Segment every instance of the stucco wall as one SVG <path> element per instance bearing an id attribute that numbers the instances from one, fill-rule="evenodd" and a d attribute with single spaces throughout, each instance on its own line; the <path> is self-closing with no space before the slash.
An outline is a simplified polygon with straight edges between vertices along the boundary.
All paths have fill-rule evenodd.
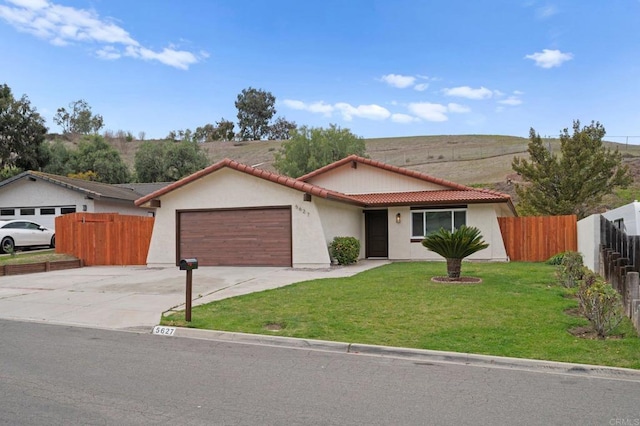
<path id="1" fill-rule="evenodd" d="M 583 264 L 592 271 L 599 273 L 600 271 L 600 256 L 599 252 L 600 240 L 600 214 L 594 214 L 577 222 L 578 251 L 583 255 Z"/>
<path id="2" fill-rule="evenodd" d="M 352 168 L 350 163 L 315 177 L 309 180 L 310 183 L 348 194 L 361 194 L 387 192 L 398 192 L 413 191 L 434 190 L 443 189 L 443 186 L 413 178 L 371 166 L 358 163 L 356 168 Z"/>
<path id="3" fill-rule="evenodd" d="M 149 216 L 152 216 L 152 214 L 155 209 L 149 209 L 138 207 L 132 204 L 116 202 L 112 202 L 101 200 L 95 200 L 93 204 L 92 210 L 87 211 L 98 213 L 118 213 L 124 215 Z M 91 200 L 84 200 L 87 201 L 93 201 Z"/>
<path id="4" fill-rule="evenodd" d="M 161 207 L 156 210 L 156 217 L 147 261 L 148 265 L 175 265 L 176 253 L 176 210 L 255 207 L 268 206 L 292 206 L 293 267 L 327 267 L 330 263 L 325 234 L 323 230 L 316 206 L 316 196 L 309 202 L 303 201 L 303 193 L 272 182 L 253 177 L 232 169 L 224 168 L 169 193 L 161 197 Z"/>
<path id="5" fill-rule="evenodd" d="M 480 231 L 485 241 L 489 244 L 488 248 L 480 251 L 468 257 L 471 260 L 483 260 L 504 261 L 508 260 L 504 244 L 497 219 L 499 208 L 497 205 L 489 204 L 472 204 L 467 207 L 466 222 L 467 225 L 477 227 Z M 407 211 L 407 221 L 403 220 L 406 215 L 402 214 L 404 227 L 399 231 L 396 237 L 402 240 L 393 243 L 399 248 L 397 255 L 405 255 L 405 249 L 402 249 L 402 241 L 409 241 L 409 259 L 418 260 L 442 260 L 442 257 L 428 250 L 419 242 L 410 242 L 411 224 L 409 218 L 409 211 Z M 406 259 L 403 257 L 395 257 L 397 253 L 392 254 L 390 250 L 390 258 L 395 259 Z M 391 231 L 390 233 L 390 248 L 391 250 Z"/>
<path id="6" fill-rule="evenodd" d="M 40 180 L 32 181 L 26 178 L 0 188 L 0 208 L 7 208 L 16 209 L 14 216 L 2 216 L 0 220 L 19 219 L 25 219 L 34 221 L 55 230 L 55 217 L 60 216 L 60 207 L 75 207 L 77 212 L 83 211 L 100 213 L 113 212 L 129 215 L 137 215 L 148 216 L 150 210 L 137 207 L 132 203 L 87 199 L 82 193 Z M 36 208 L 35 215 L 20 216 L 19 208 Z M 55 208 L 56 215 L 41 215 L 39 208 Z"/>
<path id="7" fill-rule="evenodd" d="M 603 213 L 602 214 L 605 218 L 612 222 L 623 218 L 624 230 L 629 235 L 640 235 L 640 203 L 636 201 L 633 202 Z"/>
<path id="8" fill-rule="evenodd" d="M 335 237 L 351 236 L 357 238 L 360 242 L 361 247 L 360 258 L 364 258 L 365 252 L 364 218 L 362 208 L 319 198 L 314 198 L 315 204 L 318 210 L 327 247 Z"/>

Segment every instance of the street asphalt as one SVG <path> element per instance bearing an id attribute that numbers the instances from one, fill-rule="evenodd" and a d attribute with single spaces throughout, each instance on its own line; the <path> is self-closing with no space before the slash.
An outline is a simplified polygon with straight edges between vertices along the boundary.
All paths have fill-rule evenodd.
<path id="1" fill-rule="evenodd" d="M 142 266 L 96 266 L 51 272 L 0 277 L 0 319 L 28 321 L 145 333 L 150 333 L 165 312 L 184 309 L 185 299 L 186 273 L 176 268 L 149 268 Z M 366 345 L 355 342 L 334 342 L 182 328 L 178 328 L 173 335 L 177 337 L 224 341 L 254 345 L 280 346 L 295 349 L 353 353 L 394 358 L 410 358 L 424 362 L 447 363 L 554 373 L 592 377 L 609 377 L 640 382 L 640 370 L 635 370 L 586 365 L 448 352 Z M 363 271 L 390 263 L 385 260 L 367 260 L 351 266 L 322 269 L 297 269 L 277 267 L 203 267 L 193 271 L 193 306 L 240 295 L 276 288 L 308 280 L 351 276 Z"/>

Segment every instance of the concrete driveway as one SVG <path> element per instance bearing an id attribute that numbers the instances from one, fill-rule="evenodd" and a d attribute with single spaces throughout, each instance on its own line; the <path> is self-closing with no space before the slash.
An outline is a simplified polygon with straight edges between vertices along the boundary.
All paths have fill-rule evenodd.
<path id="1" fill-rule="evenodd" d="M 163 312 L 173 309 L 184 309 L 186 273 L 176 268 L 149 268 L 142 266 L 95 266 L 76 269 L 43 273 L 0 277 L 0 318 L 5 319 L 41 321 L 60 324 L 77 325 L 113 329 L 128 329 L 154 326 L 158 323 Z M 294 283 L 314 279 L 350 276 L 365 270 L 388 263 L 383 260 L 364 260 L 355 265 L 319 270 L 304 270 L 276 267 L 203 267 L 193 271 L 193 306 L 235 296 L 284 286 Z"/>

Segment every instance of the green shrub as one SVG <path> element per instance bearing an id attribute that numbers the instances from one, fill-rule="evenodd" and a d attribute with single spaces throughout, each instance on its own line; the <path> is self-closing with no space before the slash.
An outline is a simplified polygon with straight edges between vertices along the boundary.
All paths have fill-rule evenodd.
<path id="1" fill-rule="evenodd" d="M 551 265 L 561 265 L 562 262 L 564 258 L 566 252 L 562 252 L 556 254 L 545 261 L 546 264 Z"/>
<path id="2" fill-rule="evenodd" d="M 599 337 L 604 338 L 614 330 L 619 325 L 623 318 L 620 294 L 599 276 L 589 271 L 584 276 L 579 286 L 577 294 L 580 304 L 580 308 L 585 317 L 589 320 Z"/>
<path id="3" fill-rule="evenodd" d="M 577 286 L 584 274 L 584 267 L 582 255 L 577 252 L 568 251 L 564 253 L 556 274 L 558 280 L 560 284 L 567 288 L 573 288 Z"/>
<path id="4" fill-rule="evenodd" d="M 460 277 L 461 269 L 461 263 L 463 259 L 490 246 L 484 241 L 479 229 L 475 227 L 470 227 L 464 225 L 452 232 L 443 228 L 431 233 L 424 238 L 421 243 L 425 248 L 438 254 L 445 258 L 447 263 L 447 274 L 450 279 L 456 279 Z"/>
<path id="5" fill-rule="evenodd" d="M 346 265 L 355 263 L 358 259 L 360 251 L 360 241 L 354 237 L 335 237 L 329 247 L 331 258 L 336 260 L 341 265 Z"/>

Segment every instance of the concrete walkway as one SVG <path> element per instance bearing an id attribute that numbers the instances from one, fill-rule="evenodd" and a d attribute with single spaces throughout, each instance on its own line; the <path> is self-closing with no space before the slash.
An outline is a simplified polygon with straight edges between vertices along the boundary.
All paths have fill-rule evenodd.
<path id="1" fill-rule="evenodd" d="M 158 323 L 163 312 L 174 309 L 179 310 L 184 309 L 186 273 L 176 268 L 149 268 L 141 266 L 97 266 L 44 273 L 0 277 L 0 318 L 5 319 L 38 321 L 112 329 L 131 329 L 154 326 Z M 364 260 L 355 265 L 318 270 L 265 267 L 203 267 L 193 271 L 193 306 L 234 296 L 276 288 L 307 280 L 350 276 L 389 262 L 382 260 Z"/>

